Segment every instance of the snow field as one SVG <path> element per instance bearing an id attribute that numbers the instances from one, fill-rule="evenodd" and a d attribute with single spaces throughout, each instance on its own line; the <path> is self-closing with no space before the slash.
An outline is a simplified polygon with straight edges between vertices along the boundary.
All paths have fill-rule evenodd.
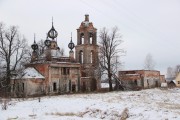
<path id="1" fill-rule="evenodd" d="M 119 120 L 121 117 L 123 111 L 127 108 L 128 112 L 128 116 L 127 120 L 180 120 L 180 89 L 176 88 L 176 89 L 163 90 L 157 89 L 150 89 L 139 91 L 123 91 L 103 93 L 85 94 L 62 95 L 56 96 L 51 96 L 41 97 L 41 102 L 38 101 L 38 98 L 33 99 L 33 98 L 26 99 L 25 101 L 18 101 L 18 99 L 14 99 L 9 102 L 8 109 L 4 110 L 0 109 L 0 120 L 5 120 L 9 119 L 9 120 L 13 118 L 19 120 L 29 120 L 33 119 L 38 120 L 86 120 L 90 119 L 97 120 L 103 119 L 108 120 Z"/>

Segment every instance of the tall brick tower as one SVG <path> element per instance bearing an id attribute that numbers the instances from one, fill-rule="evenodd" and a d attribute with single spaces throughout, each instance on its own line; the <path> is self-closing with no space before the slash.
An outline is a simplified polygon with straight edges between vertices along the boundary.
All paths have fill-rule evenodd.
<path id="1" fill-rule="evenodd" d="M 85 20 L 83 22 L 82 21 L 80 26 L 77 30 L 77 45 L 75 46 L 76 54 L 76 61 L 80 63 L 81 63 L 82 69 L 82 81 L 81 86 L 82 84 L 82 90 L 86 90 L 91 91 L 97 90 L 99 88 L 99 84 L 100 84 L 99 78 L 97 74 L 97 70 L 99 67 L 98 68 L 99 63 L 98 58 L 98 51 L 99 47 L 97 44 L 97 29 L 94 27 L 92 22 L 89 22 L 89 15 L 86 14 L 85 16 Z"/>

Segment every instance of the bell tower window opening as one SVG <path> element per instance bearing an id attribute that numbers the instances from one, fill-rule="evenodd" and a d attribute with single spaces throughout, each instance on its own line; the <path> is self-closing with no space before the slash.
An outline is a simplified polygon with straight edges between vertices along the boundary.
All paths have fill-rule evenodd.
<path id="1" fill-rule="evenodd" d="M 81 64 L 85 61 L 82 60 L 84 59 L 83 56 L 83 52 L 82 49 L 79 53 L 79 60 Z"/>
<path id="2" fill-rule="evenodd" d="M 84 36 L 80 39 L 82 40 L 82 44 L 84 44 Z"/>
<path id="3" fill-rule="evenodd" d="M 90 54 L 90 63 L 93 63 L 93 55 L 94 57 L 93 53 L 93 49 Z"/>
<path id="4" fill-rule="evenodd" d="M 92 44 L 93 44 L 93 34 L 91 33 L 89 33 L 89 43 Z"/>
<path id="5" fill-rule="evenodd" d="M 80 44 L 84 44 L 84 33 L 81 33 L 80 38 Z"/>
<path id="6" fill-rule="evenodd" d="M 90 38 L 90 44 L 93 44 L 92 40 L 94 39 L 91 37 Z"/>

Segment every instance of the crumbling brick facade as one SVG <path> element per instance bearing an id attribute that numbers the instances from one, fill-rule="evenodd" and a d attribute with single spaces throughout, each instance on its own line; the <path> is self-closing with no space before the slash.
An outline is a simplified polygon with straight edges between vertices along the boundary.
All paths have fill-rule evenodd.
<path id="1" fill-rule="evenodd" d="M 58 46 L 56 38 L 58 34 L 54 27 L 52 21 L 52 27 L 49 31 L 46 39 L 44 42 L 46 47 L 43 53 L 44 54 L 39 55 L 38 52 L 38 46 L 34 39 L 34 43 L 32 46 L 33 51 L 31 59 L 31 63 L 25 65 L 27 69 L 28 68 L 31 67 L 33 68 L 44 77 L 43 81 L 40 82 L 39 79 L 34 79 L 38 77 L 36 76 L 31 76 L 31 77 L 26 84 L 28 84 L 28 87 L 25 86 L 26 91 L 27 95 L 33 95 L 41 93 L 42 94 L 68 93 L 71 92 L 90 91 L 94 91 L 100 88 L 100 77 L 97 73 L 98 65 L 99 65 L 98 56 L 98 50 L 99 48 L 97 44 L 97 29 L 93 27 L 93 23 L 89 21 L 89 15 L 85 15 L 85 21 L 82 22 L 80 26 L 77 30 L 77 43 L 76 47 L 72 41 L 72 36 L 70 42 L 68 46 L 70 48 L 69 57 L 65 57 L 60 54 L 60 49 Z M 74 46 L 76 51 L 75 54 L 75 58 L 74 56 L 74 52 L 73 50 Z M 42 89 L 38 91 L 39 92 L 36 91 L 40 88 Z M 40 83 L 39 82 L 42 84 L 37 84 L 35 83 Z M 34 90 L 29 90 L 32 89 Z"/>
<path id="2" fill-rule="evenodd" d="M 80 64 L 76 63 L 64 63 L 58 62 L 60 63 L 43 63 L 29 64 L 25 66 L 29 67 L 33 67 L 44 76 L 45 76 L 45 79 L 43 83 L 42 90 L 44 94 L 53 93 L 61 93 L 76 92 L 80 91 L 81 86 L 80 83 L 81 76 L 80 71 L 81 69 Z"/>
<path id="3" fill-rule="evenodd" d="M 119 71 L 119 78 L 127 85 L 132 88 L 135 87 L 141 87 L 145 89 L 148 88 L 160 87 L 161 82 L 162 84 L 162 79 L 163 79 L 160 74 L 160 71 L 152 70 L 128 70 L 126 71 Z"/>

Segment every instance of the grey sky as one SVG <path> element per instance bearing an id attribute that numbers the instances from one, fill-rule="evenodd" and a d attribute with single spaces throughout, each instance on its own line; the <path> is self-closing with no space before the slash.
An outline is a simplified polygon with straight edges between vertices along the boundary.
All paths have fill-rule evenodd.
<path id="1" fill-rule="evenodd" d="M 67 46 L 70 40 L 70 33 L 73 32 L 73 40 L 76 45 L 76 30 L 84 19 L 85 14 L 90 14 L 90 19 L 94 24 L 95 27 L 99 30 L 103 27 L 111 28 L 115 26 L 118 26 L 122 35 L 123 42 L 122 47 L 127 51 L 127 55 L 122 59 L 125 63 L 124 69 L 143 69 L 144 60 L 146 55 L 150 52 L 152 56 L 156 63 L 156 69 L 161 71 L 164 75 L 166 72 L 166 68 L 169 66 L 174 66 L 180 63 L 179 49 L 180 41 L 180 0 L 0 0 L 0 21 L 4 22 L 7 25 L 18 25 L 21 33 L 25 35 L 28 40 L 29 45 L 33 43 L 33 34 L 36 33 L 36 40 L 44 39 L 46 38 L 46 34 L 51 27 L 51 20 L 53 15 L 54 21 L 54 25 L 59 34 L 58 37 L 58 45 L 65 48 L 67 54 L 69 50 Z"/>

